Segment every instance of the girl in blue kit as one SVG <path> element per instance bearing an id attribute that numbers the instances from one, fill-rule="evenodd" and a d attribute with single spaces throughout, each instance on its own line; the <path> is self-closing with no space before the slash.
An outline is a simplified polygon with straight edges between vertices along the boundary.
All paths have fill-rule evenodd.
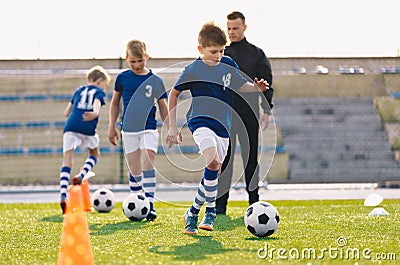
<path id="1" fill-rule="evenodd" d="M 223 55 L 224 50 L 227 40 L 225 32 L 213 23 L 204 24 L 198 35 L 198 50 L 201 56 L 185 68 L 169 94 L 169 128 L 166 140 L 168 147 L 179 143 L 182 139 L 176 123 L 176 107 L 180 93 L 185 90 L 189 90 L 192 96 L 192 103 L 187 115 L 188 126 L 198 147 L 206 162 L 205 170 L 192 205 L 185 213 L 183 217 L 186 234 L 197 234 L 198 215 L 203 204 L 206 204 L 205 215 L 199 225 L 200 229 L 210 231 L 214 230 L 214 221 L 216 217 L 214 204 L 217 193 L 219 169 L 226 155 L 229 142 L 229 134 L 231 123 L 231 110 L 233 89 L 243 92 L 260 92 L 268 89 L 268 82 L 255 78 L 254 83 L 249 83 L 240 73 L 237 65 L 232 59 Z"/>
<path id="2" fill-rule="evenodd" d="M 64 214 L 65 210 L 67 195 L 67 190 L 71 172 L 74 151 L 78 146 L 87 147 L 89 155 L 79 173 L 73 180 L 73 184 L 80 184 L 82 180 L 86 175 L 96 164 L 100 154 L 99 147 L 99 137 L 96 131 L 99 118 L 100 107 L 105 104 L 105 91 L 110 81 L 110 77 L 106 71 L 100 66 L 95 66 L 88 71 L 87 76 L 88 84 L 77 88 L 72 99 L 68 104 L 64 113 L 67 118 L 64 126 L 63 141 L 63 163 L 60 172 L 60 205 Z"/>
<path id="3" fill-rule="evenodd" d="M 144 42 L 137 40 L 132 40 L 128 42 L 126 52 L 126 60 L 130 69 L 119 73 L 115 82 L 115 86 L 110 106 L 109 119 L 109 129 L 108 134 L 109 140 L 113 145 L 117 145 L 118 141 L 118 133 L 116 128 L 116 124 L 119 113 L 119 104 L 122 97 L 124 107 L 122 117 L 122 138 L 125 155 L 130 172 L 129 179 L 130 191 L 134 193 L 143 192 L 150 202 L 150 211 L 146 218 L 153 221 L 157 216 L 154 207 L 154 199 L 156 187 L 156 178 L 154 162 L 158 147 L 159 134 L 157 128 L 155 101 L 157 103 L 160 111 L 160 115 L 163 121 L 167 118 L 168 112 L 166 100 L 167 96 L 162 78 L 146 68 L 146 63 L 149 58 Z"/>

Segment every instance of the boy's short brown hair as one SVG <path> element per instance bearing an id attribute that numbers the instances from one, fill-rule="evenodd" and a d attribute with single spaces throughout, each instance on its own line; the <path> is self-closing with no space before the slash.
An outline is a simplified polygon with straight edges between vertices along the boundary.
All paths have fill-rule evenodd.
<path id="1" fill-rule="evenodd" d="M 126 51 L 126 55 L 128 58 L 129 54 L 136 57 L 141 58 L 148 55 L 145 43 L 139 40 L 135 39 L 132 40 L 130 40 L 127 44 Z"/>
<path id="2" fill-rule="evenodd" d="M 97 65 L 88 70 L 87 75 L 87 80 L 90 82 L 95 82 L 99 79 L 102 79 L 107 80 L 108 84 L 109 83 L 111 79 L 109 75 L 102 66 Z"/>
<path id="3" fill-rule="evenodd" d="M 200 46 L 205 47 L 209 47 L 215 45 L 222 46 L 226 45 L 227 41 L 227 38 L 225 33 L 221 28 L 214 24 L 214 22 L 206 22 L 202 27 L 199 33 L 198 38 L 198 42 Z"/>

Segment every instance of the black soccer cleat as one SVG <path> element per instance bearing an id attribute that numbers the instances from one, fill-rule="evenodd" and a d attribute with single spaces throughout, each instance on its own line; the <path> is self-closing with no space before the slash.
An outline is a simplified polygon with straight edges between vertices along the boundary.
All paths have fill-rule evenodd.
<path id="1" fill-rule="evenodd" d="M 152 221 L 156 219 L 157 217 L 156 211 L 154 209 L 150 211 L 146 217 L 146 218 L 148 221 Z"/>
<path id="2" fill-rule="evenodd" d="M 60 204 L 63 214 L 65 214 L 66 208 L 66 201 L 64 200 L 63 199 L 60 203 Z"/>
<path id="3" fill-rule="evenodd" d="M 73 179 L 72 181 L 73 185 L 81 185 L 82 181 L 82 180 L 79 175 L 76 175 Z"/>

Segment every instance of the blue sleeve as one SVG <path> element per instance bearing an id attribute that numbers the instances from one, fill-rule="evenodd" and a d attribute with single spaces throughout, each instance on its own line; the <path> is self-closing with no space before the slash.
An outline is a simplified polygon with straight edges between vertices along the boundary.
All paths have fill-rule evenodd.
<path id="1" fill-rule="evenodd" d="M 168 95 L 166 91 L 164 91 L 164 93 L 158 98 L 163 99 L 167 99 L 168 97 Z"/>
<path id="2" fill-rule="evenodd" d="M 114 90 L 118 92 L 122 92 L 122 88 L 123 90 L 121 83 L 120 78 L 121 80 L 121 75 L 118 75 L 115 82 Z"/>
<path id="3" fill-rule="evenodd" d="M 181 74 L 176 82 L 174 86 L 175 89 L 179 91 L 182 91 L 190 89 L 190 88 L 187 84 L 191 82 L 193 82 L 194 78 L 193 79 L 194 75 L 193 73 L 189 67 L 186 67 Z"/>
<path id="4" fill-rule="evenodd" d="M 248 82 L 244 76 L 242 74 L 239 69 L 240 68 L 236 68 L 236 73 L 234 77 L 233 83 L 235 87 L 236 90 L 241 88 L 240 87 L 244 84 Z"/>
<path id="5" fill-rule="evenodd" d="M 166 92 L 164 84 L 161 78 L 160 81 L 159 88 L 158 99 L 164 99 L 164 98 L 166 99 L 168 97 Z"/>
<path id="6" fill-rule="evenodd" d="M 166 90 L 164 85 L 163 80 L 160 76 L 156 75 L 151 76 L 153 77 L 149 77 L 155 79 L 155 81 L 153 82 L 156 88 L 156 92 L 155 92 L 154 96 L 158 101 L 158 99 L 167 98 L 167 95 Z"/>
<path id="7" fill-rule="evenodd" d="M 99 89 L 98 92 L 97 94 L 96 92 L 95 98 L 100 100 L 101 104 L 101 105 L 105 105 L 106 104 L 105 99 L 105 95 L 104 91 L 103 91 Z"/>
<path id="8" fill-rule="evenodd" d="M 240 70 L 237 64 L 233 59 L 229 58 L 230 65 L 235 68 L 235 73 L 233 77 L 232 83 L 232 87 L 234 90 L 238 90 L 244 84 L 248 82 L 248 81 L 245 76 L 244 77 L 242 73 Z"/>
<path id="9" fill-rule="evenodd" d="M 75 92 L 70 101 L 70 103 L 73 105 L 74 104 Z"/>

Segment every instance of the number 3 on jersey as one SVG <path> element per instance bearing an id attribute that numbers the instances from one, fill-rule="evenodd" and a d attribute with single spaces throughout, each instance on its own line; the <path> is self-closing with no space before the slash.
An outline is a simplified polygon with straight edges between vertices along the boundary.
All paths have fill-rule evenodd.
<path id="1" fill-rule="evenodd" d="M 145 90 L 146 90 L 145 95 L 146 97 L 150 98 L 152 95 L 152 89 L 153 89 L 151 85 L 146 85 Z"/>
<path id="2" fill-rule="evenodd" d="M 77 107 L 78 109 L 89 110 L 93 109 L 93 102 L 94 94 L 96 93 L 96 89 L 91 89 L 89 90 L 87 86 L 80 94 L 80 100 Z"/>

